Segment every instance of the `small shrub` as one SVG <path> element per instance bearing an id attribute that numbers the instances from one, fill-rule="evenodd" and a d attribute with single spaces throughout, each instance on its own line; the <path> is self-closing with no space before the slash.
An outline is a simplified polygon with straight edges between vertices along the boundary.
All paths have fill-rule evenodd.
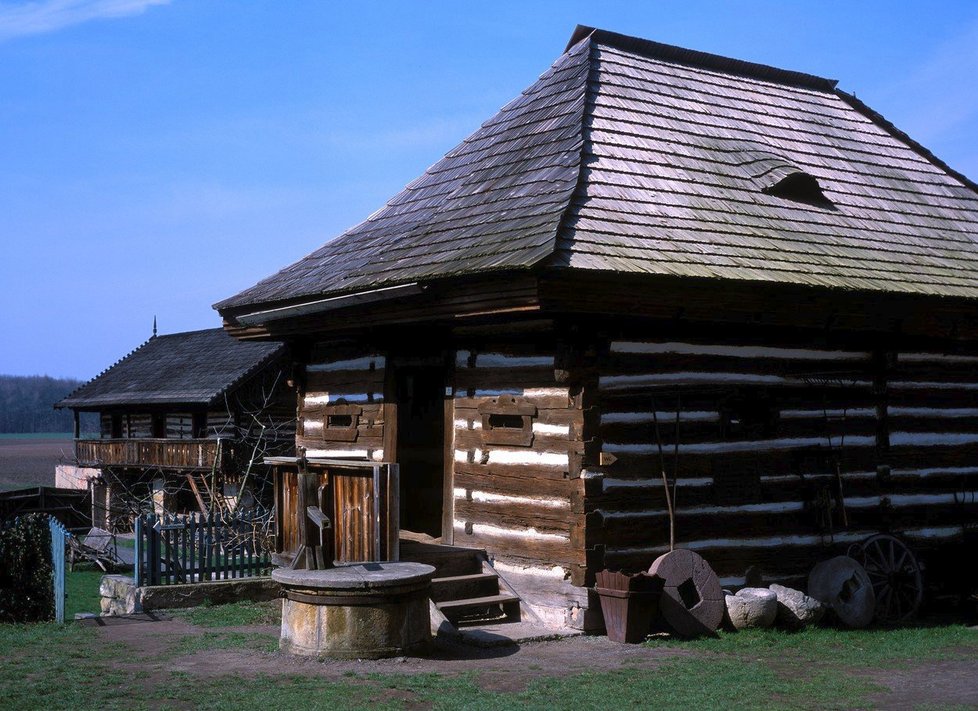
<path id="1" fill-rule="evenodd" d="M 40 514 L 28 514 L 0 526 L 0 623 L 48 621 L 54 618 L 53 571 L 51 556 L 51 539 L 47 516 Z"/>

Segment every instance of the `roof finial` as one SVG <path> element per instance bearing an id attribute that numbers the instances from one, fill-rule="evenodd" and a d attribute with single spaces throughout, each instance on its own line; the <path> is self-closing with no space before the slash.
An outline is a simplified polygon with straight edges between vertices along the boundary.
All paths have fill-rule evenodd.
<path id="1" fill-rule="evenodd" d="M 156 315 L 154 315 L 153 324 L 152 336 L 154 339 L 157 335 L 157 320 Z"/>

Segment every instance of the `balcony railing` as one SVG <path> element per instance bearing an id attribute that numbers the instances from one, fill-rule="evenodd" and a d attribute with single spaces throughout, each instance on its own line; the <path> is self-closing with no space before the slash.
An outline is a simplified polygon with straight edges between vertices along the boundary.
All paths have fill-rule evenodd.
<path id="1" fill-rule="evenodd" d="M 152 467 L 180 469 L 211 469 L 220 461 L 219 457 L 221 441 L 213 439 L 80 439 L 75 441 L 75 455 L 80 465 L 97 467 L 104 466 Z"/>

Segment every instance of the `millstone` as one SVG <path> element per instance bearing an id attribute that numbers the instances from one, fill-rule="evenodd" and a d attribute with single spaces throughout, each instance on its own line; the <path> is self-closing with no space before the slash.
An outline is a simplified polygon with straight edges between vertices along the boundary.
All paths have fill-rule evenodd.
<path id="1" fill-rule="evenodd" d="M 680 636 L 691 637 L 714 633 L 723 620 L 725 608 L 724 595 L 717 576 L 707 562 L 695 552 L 683 549 L 678 549 L 660 556 L 651 566 L 648 573 L 657 575 L 665 581 L 660 602 L 660 611 L 667 624 Z"/>
<path id="2" fill-rule="evenodd" d="M 855 560 L 847 556 L 839 556 L 815 565 L 810 574 L 808 584 L 808 595 L 828 605 L 835 613 L 841 622 L 850 628 L 861 628 L 867 626 L 874 618 L 876 599 L 870 577 L 862 566 Z"/>

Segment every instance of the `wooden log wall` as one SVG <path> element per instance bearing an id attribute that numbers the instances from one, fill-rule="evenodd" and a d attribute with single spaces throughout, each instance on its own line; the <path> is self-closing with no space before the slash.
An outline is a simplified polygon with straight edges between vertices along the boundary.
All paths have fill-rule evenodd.
<path id="1" fill-rule="evenodd" d="M 144 413 L 124 413 L 122 417 L 122 438 L 152 438 L 152 415 Z M 169 413 L 165 414 L 166 432 L 166 438 L 179 439 L 193 439 L 192 414 L 187 412 Z M 102 438 L 112 438 L 112 414 L 104 412 L 100 414 L 100 433 Z"/>
<path id="2" fill-rule="evenodd" d="M 452 517 L 454 544 L 486 549 L 495 560 L 496 567 L 530 604 L 563 617 L 569 607 L 586 607 L 586 592 L 582 588 L 585 559 L 583 509 L 574 505 L 582 499 L 583 409 L 580 389 L 558 381 L 554 365 L 558 355 L 552 343 L 546 348 L 510 345 L 456 351 L 450 450 L 453 458 Z"/>
<path id="3" fill-rule="evenodd" d="M 907 351 L 892 355 L 888 363 L 886 390 L 886 462 L 890 469 L 880 481 L 878 512 L 880 524 L 902 532 L 920 548 L 937 548 L 962 539 L 962 534 L 978 535 L 978 356 Z"/>
<path id="4" fill-rule="evenodd" d="M 135 439 L 152 437 L 152 415 L 145 413 L 124 413 L 121 417 L 121 437 Z M 100 434 L 102 438 L 112 438 L 112 414 L 104 412 L 100 414 Z"/>
<path id="5" fill-rule="evenodd" d="M 234 415 L 226 410 L 213 410 L 206 413 L 207 433 L 208 438 L 228 437 L 233 436 L 236 432 L 235 421 Z"/>
<path id="6" fill-rule="evenodd" d="M 305 367 L 304 388 L 299 394 L 299 413 L 297 423 L 296 446 L 305 448 L 307 457 L 357 458 L 378 461 L 384 461 L 384 411 L 385 357 L 373 352 L 338 348 L 323 344 L 313 349 Z"/>
<path id="7" fill-rule="evenodd" d="M 165 421 L 166 425 L 166 437 L 169 439 L 189 439 L 194 437 L 193 428 L 193 419 L 191 413 L 167 413 Z"/>
<path id="8" fill-rule="evenodd" d="M 585 497 L 589 575 L 602 568 L 644 569 L 668 547 L 668 518 L 660 471 L 678 472 L 676 545 L 701 552 L 728 586 L 742 585 L 747 568 L 756 565 L 768 580 L 798 581 L 817 562 L 880 530 L 902 533 L 916 548 L 961 536 L 963 522 L 976 520 L 975 495 L 978 467 L 970 467 L 978 448 L 978 358 L 917 353 L 888 356 L 862 349 L 633 340 L 612 341 L 596 384 L 600 409 L 599 439 L 603 466 L 596 466 Z"/>

